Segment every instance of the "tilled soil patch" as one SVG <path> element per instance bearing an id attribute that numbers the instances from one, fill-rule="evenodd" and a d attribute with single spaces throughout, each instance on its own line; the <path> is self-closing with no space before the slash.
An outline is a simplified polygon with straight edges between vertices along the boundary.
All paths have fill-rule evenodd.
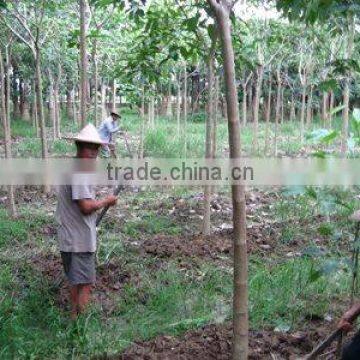
<path id="1" fill-rule="evenodd" d="M 109 357 L 103 357 L 104 359 L 108 358 L 122 360 L 138 360 L 142 359 L 151 360 L 168 360 L 172 359 L 181 360 L 226 360 L 231 358 L 231 349 L 232 333 L 231 324 L 225 325 L 208 325 L 202 328 L 196 330 L 190 331 L 179 337 L 165 336 L 160 336 L 150 341 L 141 342 L 137 342 L 120 355 Z M 249 341 L 249 359 L 256 360 L 279 359 L 296 359 L 309 353 L 313 347 L 315 345 L 326 336 L 326 330 L 321 329 L 309 329 L 305 332 L 298 332 L 291 334 L 276 333 L 271 331 L 251 331 Z M 335 359 L 333 353 L 321 359 Z"/>
<path id="2" fill-rule="evenodd" d="M 230 235 L 224 235 L 226 236 L 217 235 L 205 236 L 201 235 L 189 236 L 170 236 L 160 235 L 150 239 L 145 240 L 143 244 L 141 244 L 141 249 L 144 253 L 163 258 L 182 257 L 180 256 L 190 257 L 194 256 L 214 259 L 219 257 L 219 256 L 228 254 L 231 252 L 232 246 Z"/>
<path id="3" fill-rule="evenodd" d="M 101 304 L 105 313 L 109 313 L 113 310 L 112 295 L 121 291 L 125 284 L 127 284 L 131 279 L 130 274 L 126 270 L 122 269 L 120 265 L 111 261 L 110 263 L 103 265 L 97 267 L 97 276 L 96 283 L 93 290 L 92 296 L 95 301 Z M 63 268 L 60 255 L 48 254 L 46 255 L 38 255 L 31 259 L 30 263 L 46 280 L 51 288 L 55 293 L 56 302 L 59 307 L 64 308 L 69 306 L 69 286 L 66 280 L 63 272 Z"/>
<path id="4" fill-rule="evenodd" d="M 178 235 L 174 236 L 168 235 L 159 235 L 143 240 L 137 245 L 142 253 L 163 258 L 194 257 L 216 259 L 223 258 L 232 254 L 233 249 L 232 242 L 232 229 L 228 229 L 219 231 L 209 236 L 205 236 L 201 234 L 193 235 Z M 275 225 L 270 231 L 267 225 L 260 224 L 259 226 L 254 226 L 247 229 L 247 244 L 249 253 L 255 253 L 260 256 L 267 256 L 270 254 L 278 254 L 290 258 L 300 256 L 303 250 L 309 245 L 299 240 L 295 240 L 290 243 L 282 243 L 278 238 L 278 232 Z M 316 244 L 319 250 L 326 250 L 327 240 L 323 238 Z"/>

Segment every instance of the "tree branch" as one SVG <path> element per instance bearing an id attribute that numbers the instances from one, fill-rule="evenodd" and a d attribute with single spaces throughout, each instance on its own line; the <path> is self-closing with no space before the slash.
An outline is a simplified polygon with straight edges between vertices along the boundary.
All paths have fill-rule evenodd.
<path id="1" fill-rule="evenodd" d="M 34 42 L 35 40 L 33 35 L 30 29 L 23 18 L 16 6 L 14 6 L 14 11 L 7 10 L 8 12 L 16 18 L 26 31 L 30 37 L 30 39 Z"/>
<path id="2" fill-rule="evenodd" d="M 2 14 L 0 14 L 0 17 L 3 22 L 8 29 L 21 41 L 30 48 L 33 53 L 35 52 L 35 49 L 33 45 L 17 32 L 14 28 L 9 25 L 5 19 L 4 15 Z"/>
<path id="3" fill-rule="evenodd" d="M 49 24 L 48 24 L 46 32 L 45 32 L 43 37 L 42 38 L 39 42 L 40 46 L 42 46 L 45 42 L 50 32 L 53 28 L 53 23 L 54 25 L 55 21 L 53 21 Z"/>
<path id="4" fill-rule="evenodd" d="M 218 2 L 216 1 L 218 0 L 207 0 L 209 4 L 214 10 L 218 11 L 220 8 L 220 6 Z"/>

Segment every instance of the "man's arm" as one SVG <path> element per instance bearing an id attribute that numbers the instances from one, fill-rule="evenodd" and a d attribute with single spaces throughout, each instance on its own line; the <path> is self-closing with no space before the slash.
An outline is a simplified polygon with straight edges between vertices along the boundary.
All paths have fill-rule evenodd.
<path id="1" fill-rule="evenodd" d="M 117 127 L 113 127 L 110 129 L 109 130 L 112 134 L 120 131 L 120 126 L 115 126 Z"/>
<path id="2" fill-rule="evenodd" d="M 90 199 L 86 199 L 76 200 L 77 204 L 78 204 L 79 208 L 83 215 L 89 215 L 107 206 L 113 206 L 115 205 L 117 201 L 117 197 L 112 195 L 100 200 Z"/>

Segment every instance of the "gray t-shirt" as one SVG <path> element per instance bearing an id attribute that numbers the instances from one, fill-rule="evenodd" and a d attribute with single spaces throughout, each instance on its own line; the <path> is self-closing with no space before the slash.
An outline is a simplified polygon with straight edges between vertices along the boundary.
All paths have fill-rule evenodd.
<path id="1" fill-rule="evenodd" d="M 95 212 L 89 215 L 84 215 L 80 210 L 76 200 L 87 199 L 95 199 L 95 192 L 92 185 L 87 184 L 87 178 L 82 174 L 75 174 L 72 179 L 72 185 L 63 185 L 59 187 L 58 194 L 58 203 L 56 213 L 56 219 L 58 223 L 58 242 L 60 251 L 67 252 L 96 252 L 96 214 Z"/>

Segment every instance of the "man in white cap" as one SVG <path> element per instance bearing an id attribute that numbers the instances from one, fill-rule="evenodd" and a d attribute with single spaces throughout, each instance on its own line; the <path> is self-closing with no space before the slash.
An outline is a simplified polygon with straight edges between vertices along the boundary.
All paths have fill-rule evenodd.
<path id="1" fill-rule="evenodd" d="M 100 125 L 98 129 L 99 135 L 102 140 L 104 143 L 102 150 L 104 157 L 109 157 L 110 155 L 110 150 L 114 156 L 115 158 L 115 147 L 113 143 L 112 142 L 112 135 L 120 131 L 120 128 L 117 123 L 120 118 L 121 120 L 121 117 L 119 113 L 115 111 L 112 111 L 109 117 L 104 120 Z"/>
<path id="2" fill-rule="evenodd" d="M 58 230 L 58 241 L 65 273 L 70 285 L 70 298 L 72 306 L 71 313 L 71 318 L 76 319 L 77 315 L 83 311 L 90 299 L 91 288 L 95 281 L 95 262 L 96 240 L 96 211 L 108 206 L 114 206 L 116 203 L 116 197 L 111 195 L 99 200 L 95 200 L 95 194 L 93 186 L 89 184 L 84 174 L 75 173 L 72 176 L 71 184 L 61 186 L 58 193 L 58 202 L 56 214 L 56 218 L 59 225 Z M 98 155 L 99 149 L 103 142 L 96 129 L 92 124 L 87 124 L 74 139 L 77 149 L 76 159 L 95 159 Z"/>

